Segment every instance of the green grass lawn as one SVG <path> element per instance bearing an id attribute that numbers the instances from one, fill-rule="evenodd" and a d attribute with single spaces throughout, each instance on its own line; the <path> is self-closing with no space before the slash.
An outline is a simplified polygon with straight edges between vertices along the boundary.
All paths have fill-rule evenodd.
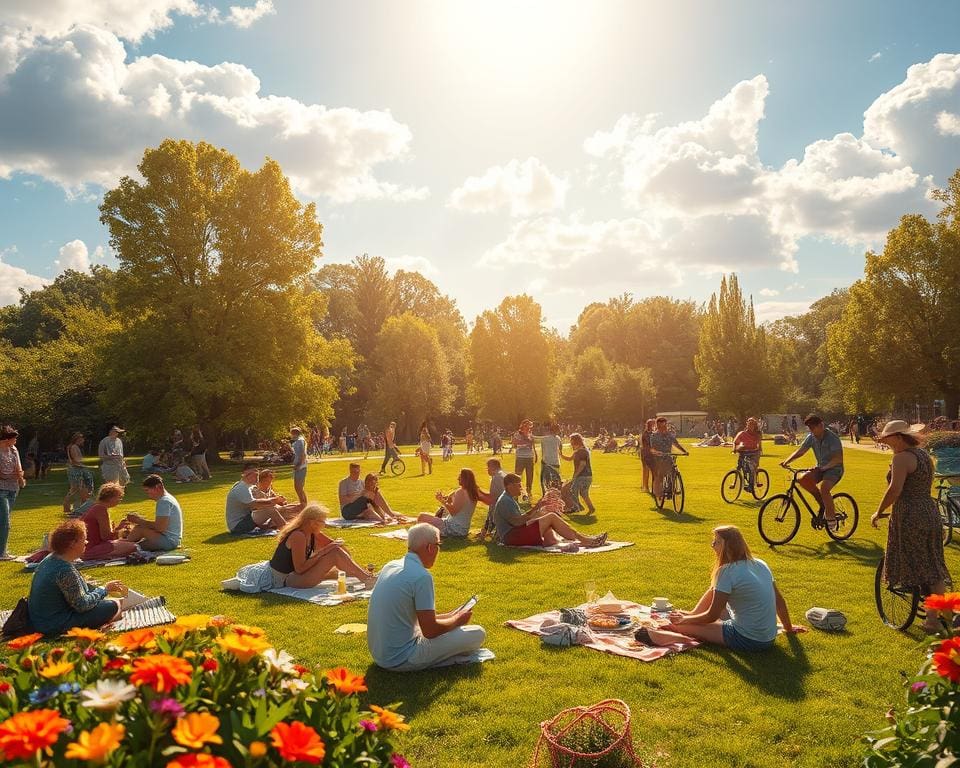
<path id="1" fill-rule="evenodd" d="M 882 493 L 889 456 L 847 449 L 845 478 L 839 487 L 860 501 L 861 525 L 849 542 L 837 543 L 808 525 L 807 514 L 794 542 L 773 551 L 762 543 L 756 528 L 758 502 L 724 504 L 719 495 L 720 477 L 736 463 L 727 449 L 692 449 L 692 457 L 679 460 L 688 492 L 685 515 L 658 511 L 640 489 L 641 467 L 636 456 L 594 454 L 596 519 L 581 516 L 574 524 L 589 532 L 609 531 L 612 539 L 635 541 L 636 546 L 616 552 L 577 557 L 536 554 L 473 543 L 447 542 L 434 569 L 438 609 L 450 609 L 475 592 L 482 596 L 473 619 L 484 626 L 497 660 L 479 665 L 402 676 L 373 668 L 364 637 L 332 634 L 340 623 L 365 621 L 366 604 L 321 608 L 272 596 L 220 592 L 218 584 L 246 563 L 269 558 L 275 542 L 268 539 L 234 540 L 224 534 L 223 496 L 240 472 L 236 464 L 216 468 L 213 482 L 171 486 L 185 512 L 185 544 L 193 561 L 177 567 L 149 565 L 86 572 L 99 579 L 119 578 L 146 594 L 163 594 L 174 613 L 221 613 L 265 628 L 274 642 L 308 664 L 345 665 L 367 676 L 371 703 L 400 702 L 413 727 L 403 738 L 402 748 L 414 766 L 529 765 L 540 722 L 565 708 L 617 697 L 629 703 L 640 752 L 661 766 L 836 766 L 857 764 L 862 733 L 882 726 L 885 710 L 903 701 L 900 672 L 915 673 L 925 646 L 917 626 L 905 635 L 881 626 L 874 607 L 873 577 L 886 532 L 872 530 L 868 521 Z M 558 650 L 541 646 L 537 638 L 503 626 L 504 621 L 584 601 L 584 583 L 592 579 L 601 591 L 644 602 L 659 594 L 688 609 L 707 586 L 712 563 L 711 528 L 724 522 L 740 525 L 754 551 L 771 566 L 797 623 L 811 605 L 839 608 L 849 616 L 848 631 L 837 636 L 815 631 L 795 638 L 779 638 L 773 651 L 752 657 L 704 647 L 650 664 L 578 648 Z M 397 509 L 408 515 L 435 509 L 434 491 L 454 487 L 458 468 L 470 465 L 485 482 L 485 455 L 434 461 L 434 476 L 420 477 L 418 463 L 406 450 L 407 475 L 382 480 L 382 491 Z M 12 517 L 11 551 L 20 554 L 39 546 L 41 535 L 61 519 L 60 502 L 67 483 L 60 468 L 22 492 Z M 358 562 L 381 564 L 404 554 L 403 542 L 379 539 L 362 530 L 342 532 Z M 335 509 L 337 481 L 346 475 L 346 461 L 326 461 L 309 465 L 307 494 Z M 17 564 L 0 564 L 4 608 L 28 591 L 30 575 Z M 775 465 L 789 450 L 767 444 L 763 463 L 772 476 L 773 493 L 785 489 L 789 476 Z M 136 479 L 119 511 L 153 512 Z M 276 488 L 293 497 L 289 467 L 279 470 Z M 947 554 L 950 570 L 957 572 L 956 544 Z M 379 457 L 363 462 L 363 472 L 379 469 Z"/>

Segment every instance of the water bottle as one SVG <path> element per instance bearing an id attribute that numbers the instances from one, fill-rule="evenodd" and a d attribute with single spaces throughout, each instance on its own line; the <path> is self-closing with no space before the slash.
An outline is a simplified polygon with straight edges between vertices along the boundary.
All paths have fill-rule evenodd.
<path id="1" fill-rule="evenodd" d="M 45 551 L 49 551 L 49 533 L 44 533 L 42 537 L 41 544 L 41 549 Z"/>
<path id="2" fill-rule="evenodd" d="M 337 594 L 342 595 L 347 594 L 346 579 L 346 575 L 345 571 L 338 570 L 337 575 Z"/>

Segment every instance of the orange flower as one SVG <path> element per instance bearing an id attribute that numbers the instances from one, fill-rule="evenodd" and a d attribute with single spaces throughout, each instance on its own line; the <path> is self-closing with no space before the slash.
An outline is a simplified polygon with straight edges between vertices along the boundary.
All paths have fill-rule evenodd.
<path id="1" fill-rule="evenodd" d="M 271 646 L 265 639 L 252 635 L 232 632 L 216 640 L 222 649 L 230 653 L 243 663 L 248 663 L 251 659 Z"/>
<path id="2" fill-rule="evenodd" d="M 186 630 L 196 630 L 205 628 L 211 624 L 211 617 L 199 614 L 192 614 L 180 617 L 176 620 L 175 625 L 183 628 Z"/>
<path id="3" fill-rule="evenodd" d="M 207 712 L 194 712 L 186 715 L 178 720 L 171 733 L 175 741 L 182 746 L 194 749 L 201 749 L 206 743 L 217 744 L 222 744 L 224 740 L 216 733 L 221 723 L 217 717 Z"/>
<path id="4" fill-rule="evenodd" d="M 69 721 L 61 717 L 58 711 L 44 709 L 17 713 L 0 724 L 0 756 L 9 761 L 32 759 L 37 751 L 51 747 L 58 739 L 60 734 L 70 725 Z"/>
<path id="5" fill-rule="evenodd" d="M 327 670 L 323 673 L 327 680 L 328 684 L 335 688 L 339 693 L 348 695 L 367 691 L 363 675 L 355 675 L 343 667 L 333 669 Z"/>
<path id="6" fill-rule="evenodd" d="M 224 758 L 203 753 L 189 753 L 179 756 L 167 763 L 167 768 L 232 768 L 229 762 Z"/>
<path id="7" fill-rule="evenodd" d="M 960 637 L 952 637 L 940 643 L 933 655 L 933 664 L 938 674 L 954 683 L 960 683 Z"/>
<path id="8" fill-rule="evenodd" d="M 72 662 L 62 661 L 60 662 L 51 662 L 38 670 L 40 675 L 48 679 L 60 677 L 74 670 L 74 665 Z"/>
<path id="9" fill-rule="evenodd" d="M 75 627 L 65 634 L 69 637 L 87 641 L 91 643 L 98 641 L 106 637 L 106 635 L 98 630 L 78 627 Z"/>
<path id="10" fill-rule="evenodd" d="M 8 647 L 13 650 L 20 650 L 28 647 L 32 645 L 43 638 L 43 635 L 39 633 L 34 633 L 11 639 L 7 644 Z"/>
<path id="11" fill-rule="evenodd" d="M 252 758 L 257 759 L 264 757 L 267 753 L 267 745 L 261 741 L 252 741 L 249 746 L 249 753 Z"/>
<path id="12" fill-rule="evenodd" d="M 175 624 L 171 624 L 163 627 L 160 631 L 161 636 L 168 641 L 175 641 L 181 639 L 186 634 L 187 630 L 186 628 Z"/>
<path id="13" fill-rule="evenodd" d="M 404 716 L 393 712 L 375 705 L 371 705 L 371 710 L 377 714 L 377 719 L 380 725 L 385 728 L 391 730 L 405 731 L 409 730 L 410 726 L 404 722 Z"/>
<path id="14" fill-rule="evenodd" d="M 104 762 L 107 756 L 119 747 L 125 733 L 125 728 L 122 724 L 110 723 L 100 723 L 93 730 L 80 733 L 77 741 L 69 743 L 64 757 L 98 763 Z"/>
<path id="15" fill-rule="evenodd" d="M 319 735 L 314 729 L 301 722 L 295 721 L 291 723 L 278 723 L 270 732 L 272 743 L 277 749 L 283 759 L 292 762 L 301 761 L 313 764 L 318 764 L 323 760 L 325 753 L 324 744 Z"/>
<path id="16" fill-rule="evenodd" d="M 160 693 L 168 692 L 179 685 L 189 683 L 192 677 L 193 669 L 189 662 L 177 657 L 163 654 L 156 654 L 134 660 L 130 682 L 136 685 L 147 685 Z"/>
<path id="17" fill-rule="evenodd" d="M 960 612 L 960 593 L 955 592 L 939 595 L 931 595 L 927 597 L 924 604 L 927 609 L 941 611 L 956 612 Z"/>
<path id="18" fill-rule="evenodd" d="M 111 644 L 128 651 L 151 648 L 155 646 L 156 631 L 150 629 L 138 629 L 122 634 L 113 640 Z"/>
<path id="19" fill-rule="evenodd" d="M 232 631 L 241 636 L 265 637 L 265 631 L 260 627 L 238 624 L 231 626 Z"/>

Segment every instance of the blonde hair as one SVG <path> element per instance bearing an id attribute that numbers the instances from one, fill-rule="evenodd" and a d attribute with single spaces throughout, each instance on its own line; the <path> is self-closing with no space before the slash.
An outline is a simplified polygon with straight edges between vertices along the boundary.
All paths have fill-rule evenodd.
<path id="1" fill-rule="evenodd" d="M 308 504 L 291 520 L 281 529 L 279 536 L 280 542 L 285 541 L 288 536 L 293 532 L 302 528 L 305 524 L 319 521 L 324 523 L 329 515 L 329 510 L 323 505 L 317 502 L 313 502 Z"/>
<path id="2" fill-rule="evenodd" d="M 114 497 L 121 498 L 125 495 L 124 487 L 118 483 L 114 482 L 105 482 L 99 489 L 97 499 L 100 502 L 104 502 Z"/>
<path id="3" fill-rule="evenodd" d="M 715 586 L 720 569 L 730 563 L 745 560 L 752 560 L 753 556 L 742 533 L 736 525 L 724 525 L 714 529 L 714 533 L 721 543 L 716 552 L 716 558 L 711 577 L 711 584 Z"/>

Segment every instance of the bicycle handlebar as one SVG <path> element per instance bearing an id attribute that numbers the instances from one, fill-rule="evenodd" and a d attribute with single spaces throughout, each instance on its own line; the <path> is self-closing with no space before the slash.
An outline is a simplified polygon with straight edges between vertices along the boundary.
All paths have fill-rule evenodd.
<path id="1" fill-rule="evenodd" d="M 819 469 L 818 467 L 799 469 L 794 468 L 789 466 L 785 466 L 781 465 L 784 470 L 791 472 L 796 475 L 796 474 L 815 471 L 815 470 Z"/>

